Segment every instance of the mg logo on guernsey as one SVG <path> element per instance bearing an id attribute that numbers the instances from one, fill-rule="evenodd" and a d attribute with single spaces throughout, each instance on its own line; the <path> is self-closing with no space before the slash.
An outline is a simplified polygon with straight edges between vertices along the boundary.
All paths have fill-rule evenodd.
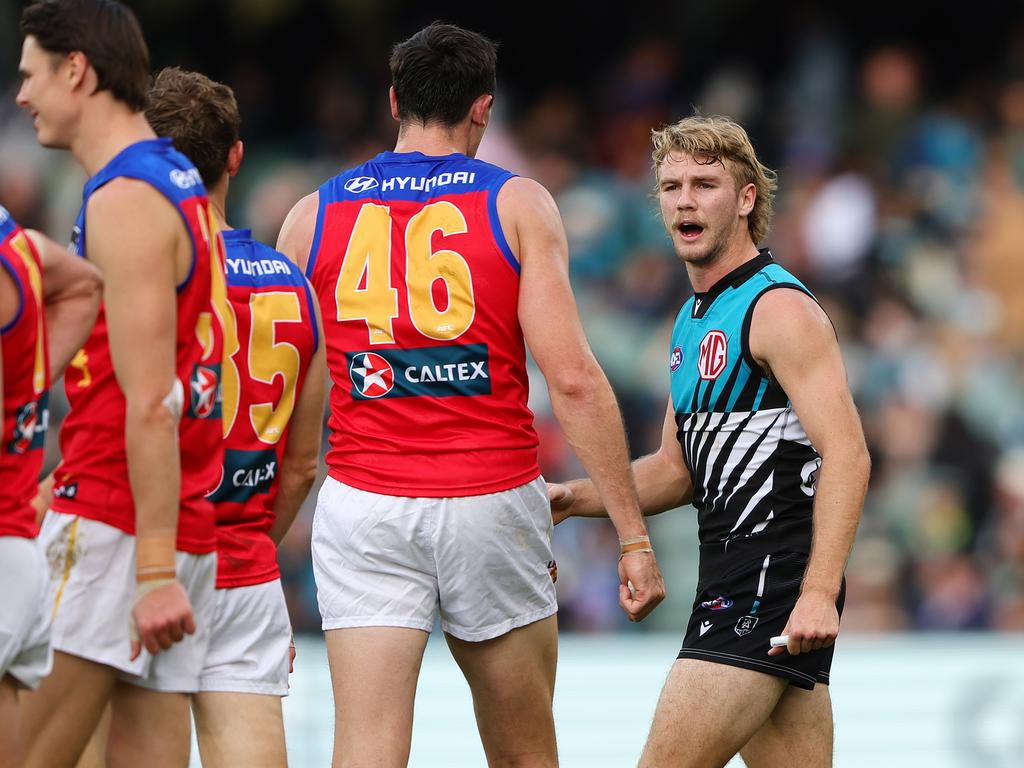
<path id="1" fill-rule="evenodd" d="M 698 360 L 698 370 L 702 380 L 714 380 L 725 370 L 728 359 L 728 347 L 727 338 L 721 330 L 712 330 L 707 333 L 701 342 Z"/>
<path id="2" fill-rule="evenodd" d="M 366 192 L 378 186 L 379 184 L 378 180 L 372 177 L 360 176 L 362 177 L 354 177 L 345 183 L 344 189 L 351 193 L 358 194 Z"/>
<path id="3" fill-rule="evenodd" d="M 221 400 L 219 384 L 220 380 L 220 365 L 195 365 L 190 381 L 190 415 L 197 419 L 220 418 L 221 412 L 220 404 Z"/>
<path id="4" fill-rule="evenodd" d="M 357 394 L 363 398 L 374 399 L 387 395 L 394 388 L 394 370 L 388 361 L 380 355 L 375 353 L 366 352 L 353 355 L 350 367 L 350 376 L 353 386 L 353 395 Z"/>
<path id="5" fill-rule="evenodd" d="M 436 397 L 489 395 L 491 391 L 488 347 L 483 343 L 410 349 L 383 350 L 376 352 L 357 352 L 348 354 L 352 398 L 359 400 L 369 400 L 387 397 Z"/>

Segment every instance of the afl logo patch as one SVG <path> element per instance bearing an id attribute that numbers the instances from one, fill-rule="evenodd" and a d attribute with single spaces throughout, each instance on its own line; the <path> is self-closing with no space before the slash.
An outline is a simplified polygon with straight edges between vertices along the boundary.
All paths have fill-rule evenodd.
<path id="1" fill-rule="evenodd" d="M 350 376 L 354 389 L 362 396 L 368 398 L 377 398 L 382 397 L 390 392 L 394 385 L 394 372 L 390 363 L 383 357 L 374 353 L 367 352 L 355 355 L 350 366 Z"/>
<path id="2" fill-rule="evenodd" d="M 675 372 L 682 365 L 682 351 L 679 346 L 675 346 L 670 356 L 670 371 Z"/>
<path id="3" fill-rule="evenodd" d="M 358 194 L 371 190 L 379 185 L 378 180 L 372 177 L 360 176 L 362 177 L 355 177 L 346 182 L 344 186 L 345 190 L 352 193 Z"/>
<path id="4" fill-rule="evenodd" d="M 728 349 L 727 338 L 721 330 L 712 330 L 707 333 L 701 342 L 698 363 L 698 370 L 702 380 L 714 380 L 725 370 L 728 359 Z"/>

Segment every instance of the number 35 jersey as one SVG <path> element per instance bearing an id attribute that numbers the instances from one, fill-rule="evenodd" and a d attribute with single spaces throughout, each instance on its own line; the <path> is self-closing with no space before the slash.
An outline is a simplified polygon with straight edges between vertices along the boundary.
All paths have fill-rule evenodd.
<path id="1" fill-rule="evenodd" d="M 218 567 L 216 588 L 251 586 L 279 577 L 275 544 L 268 534 L 274 521 L 274 503 L 279 485 L 279 471 L 296 402 L 318 342 L 313 300 L 307 281 L 298 267 L 278 252 L 252 239 L 250 230 L 224 230 L 227 286 L 230 307 L 225 324 L 222 382 L 224 429 L 224 463 L 220 482 L 210 497 L 216 508 Z"/>
<path id="2" fill-rule="evenodd" d="M 748 343 L 751 319 L 756 301 L 767 291 L 784 288 L 809 292 L 798 280 L 774 262 L 769 252 L 765 250 L 720 279 L 709 291 L 694 296 L 681 308 L 673 329 L 669 360 L 672 400 L 683 457 L 693 482 L 693 503 L 698 512 L 699 536 L 701 545 L 725 544 L 729 547 L 760 544 L 768 551 L 810 552 L 812 504 L 821 458 L 810 442 L 786 392 L 753 360 Z"/>
<path id="3" fill-rule="evenodd" d="M 506 241 L 497 216 L 496 197 L 512 173 L 461 154 L 438 157 L 412 153 L 384 152 L 366 163 L 332 178 L 320 187 L 317 220 L 307 271 L 319 299 L 331 378 L 329 474 L 337 480 L 363 490 L 397 496 L 451 497 L 494 493 L 529 482 L 539 475 L 533 416 L 527 406 L 528 390 L 524 341 L 518 319 L 519 266 Z"/>

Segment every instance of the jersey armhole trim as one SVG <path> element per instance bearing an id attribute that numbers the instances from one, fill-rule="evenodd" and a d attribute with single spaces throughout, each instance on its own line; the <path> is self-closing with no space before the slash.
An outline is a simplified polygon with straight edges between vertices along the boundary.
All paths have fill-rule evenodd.
<path id="1" fill-rule="evenodd" d="M 317 351 L 319 346 L 319 333 L 317 325 L 317 314 L 311 287 L 308 279 L 303 276 L 302 283 L 306 296 L 308 309 L 310 314 L 310 320 L 312 328 L 313 340 L 313 344 L 312 351 L 314 355 Z"/>
<path id="2" fill-rule="evenodd" d="M 18 309 L 11 321 L 2 327 L 0 327 L 0 335 L 5 335 L 17 324 L 21 317 L 24 310 L 25 298 L 25 290 L 22 282 L 14 267 L 4 255 L 0 254 L 0 264 L 11 276 L 18 292 L 19 300 Z M 43 311 L 42 306 L 38 310 Z"/>
<path id="3" fill-rule="evenodd" d="M 757 303 L 764 294 L 770 291 L 778 289 L 787 289 L 794 290 L 804 293 L 818 304 L 817 300 L 809 290 L 799 284 L 791 282 L 773 282 L 757 293 L 746 310 L 741 331 L 741 356 L 752 372 L 759 374 L 762 378 L 767 379 L 766 373 L 762 366 L 753 358 L 749 345 L 749 334 L 752 322 L 752 316 Z"/>
<path id="4" fill-rule="evenodd" d="M 491 184 L 488 190 L 488 216 L 493 237 L 505 260 L 518 277 L 521 273 L 521 267 L 520 262 L 512 252 L 503 230 L 497 208 L 497 198 L 501 189 L 507 181 L 515 177 L 515 174 L 508 173 L 501 176 Z"/>
<path id="5" fill-rule="evenodd" d="M 306 278 L 312 279 L 313 274 L 322 236 L 325 212 L 328 203 L 324 200 L 324 191 L 328 184 L 324 184 L 318 190 L 318 197 L 316 219 L 314 233 L 308 256 L 305 271 Z"/>

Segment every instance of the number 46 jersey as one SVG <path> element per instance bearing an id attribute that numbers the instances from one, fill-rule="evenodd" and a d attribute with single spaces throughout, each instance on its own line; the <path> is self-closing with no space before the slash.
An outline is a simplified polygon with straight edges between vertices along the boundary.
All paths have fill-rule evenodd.
<path id="1" fill-rule="evenodd" d="M 458 153 L 440 157 L 386 151 L 366 163 L 332 178 L 319 188 L 319 210 L 307 271 L 319 299 L 332 384 L 331 396 L 329 474 L 341 482 L 363 490 L 397 496 L 449 497 L 486 494 L 511 489 L 539 476 L 533 416 L 527 406 L 528 389 L 524 341 L 518 319 L 519 266 L 506 241 L 497 215 L 496 196 L 512 173 Z"/>

